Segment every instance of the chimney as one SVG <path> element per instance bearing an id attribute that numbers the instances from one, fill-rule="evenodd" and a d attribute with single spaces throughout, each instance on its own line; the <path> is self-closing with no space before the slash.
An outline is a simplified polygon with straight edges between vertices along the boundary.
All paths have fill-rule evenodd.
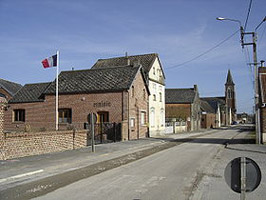
<path id="1" fill-rule="evenodd" d="M 127 63 L 127 65 L 130 65 L 130 61 L 128 55 L 128 54 L 129 53 L 125 52 L 125 56 Z"/>
<path id="2" fill-rule="evenodd" d="M 261 67 L 265 67 L 264 66 L 265 61 L 263 60 L 261 60 L 260 63 L 261 63 Z"/>
<path id="3" fill-rule="evenodd" d="M 197 93 L 198 92 L 198 88 L 196 84 L 194 85 L 194 89 Z"/>

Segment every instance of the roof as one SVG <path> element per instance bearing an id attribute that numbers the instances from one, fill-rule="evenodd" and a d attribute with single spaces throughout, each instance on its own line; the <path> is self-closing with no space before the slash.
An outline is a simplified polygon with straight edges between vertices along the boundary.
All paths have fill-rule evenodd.
<path id="1" fill-rule="evenodd" d="M 259 67 L 259 83 L 260 99 L 261 103 L 265 104 L 266 102 L 266 67 Z"/>
<path id="2" fill-rule="evenodd" d="M 231 73 L 229 69 L 228 71 L 226 83 L 227 85 L 231 85 L 229 84 L 234 85 L 233 79 Z"/>
<path id="3" fill-rule="evenodd" d="M 2 79 L 0 79 L 0 87 L 1 87 L 7 91 L 11 96 L 14 96 L 18 90 L 22 88 L 22 85 L 21 85 L 17 83 L 12 82 Z"/>
<path id="4" fill-rule="evenodd" d="M 68 71 L 64 71 L 60 73 L 59 78 L 59 93 L 64 94 L 79 93 L 100 92 L 121 91 L 129 89 L 132 84 L 137 73 L 140 69 L 140 67 L 124 66 L 122 67 L 100 68 L 86 70 Z M 45 94 L 54 94 L 56 89 L 56 84 L 54 80 L 44 93 Z"/>
<path id="5" fill-rule="evenodd" d="M 134 64 L 135 62 L 139 62 L 142 66 L 144 70 L 146 73 L 149 72 L 156 58 L 159 58 L 157 53 L 149 53 L 151 54 L 146 54 L 129 56 L 119 57 L 104 59 L 98 59 L 98 61 L 93 65 L 92 69 L 99 68 L 104 68 L 112 66 L 124 66 L 129 64 L 128 61 L 129 59 L 130 63 L 130 64 Z"/>
<path id="6" fill-rule="evenodd" d="M 196 93 L 194 88 L 187 88 L 183 89 L 165 89 L 165 102 L 169 104 L 174 103 L 193 103 L 194 99 L 195 99 Z"/>
<path id="7" fill-rule="evenodd" d="M 210 105 L 208 101 L 201 99 L 200 98 L 200 102 L 201 110 L 208 113 L 215 113 L 215 109 Z"/>
<path id="8" fill-rule="evenodd" d="M 199 98 L 203 101 L 209 102 L 208 103 L 212 108 L 213 109 L 216 111 L 218 107 L 218 105 L 223 105 L 221 106 L 225 105 L 225 97 L 206 97 L 202 98 Z"/>
<path id="9" fill-rule="evenodd" d="M 9 103 L 21 103 L 38 102 L 43 101 L 42 96 L 42 94 L 45 90 L 50 84 L 50 82 L 48 83 L 43 83 L 27 84 L 19 90 L 13 98 L 13 99 L 10 100 Z"/>

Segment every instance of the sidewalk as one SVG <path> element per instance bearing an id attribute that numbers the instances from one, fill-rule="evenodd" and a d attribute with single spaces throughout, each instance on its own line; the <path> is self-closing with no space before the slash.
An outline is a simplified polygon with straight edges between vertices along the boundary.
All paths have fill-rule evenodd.
<path id="1" fill-rule="evenodd" d="M 161 146 L 170 142 L 176 139 L 181 139 L 191 137 L 195 137 L 204 134 L 208 134 L 217 130 L 207 130 L 199 132 L 173 134 L 151 138 L 148 138 L 137 140 L 126 141 L 114 143 L 95 145 L 95 153 L 91 152 L 91 147 L 82 148 L 80 149 L 54 153 L 26 157 L 3 161 L 0 161 L 0 191 L 9 188 L 41 179 L 85 167 L 106 161 L 118 158 L 127 155 Z"/>

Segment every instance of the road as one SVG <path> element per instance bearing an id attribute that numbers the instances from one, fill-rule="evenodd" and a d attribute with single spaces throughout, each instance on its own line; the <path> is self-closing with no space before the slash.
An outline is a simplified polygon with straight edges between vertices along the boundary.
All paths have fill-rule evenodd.
<path id="1" fill-rule="evenodd" d="M 229 142 L 234 143 L 240 142 L 247 136 L 248 132 L 237 129 L 220 130 L 214 133 L 189 140 L 181 144 L 154 154 L 136 161 L 82 180 L 58 189 L 43 196 L 36 198 L 40 200 L 63 199 L 89 199 L 100 200 L 104 199 L 117 200 L 140 200 L 148 199 L 159 200 L 176 199 L 180 200 L 197 199 L 239 199 L 239 195 L 231 191 L 224 181 L 223 172 L 226 165 L 235 157 L 242 156 L 245 152 L 225 148 L 225 143 Z M 260 191 L 251 199 L 263 199 L 261 195 L 266 180 L 262 179 L 263 184 L 256 190 Z M 258 163 L 263 166 L 264 168 L 266 163 Z"/>

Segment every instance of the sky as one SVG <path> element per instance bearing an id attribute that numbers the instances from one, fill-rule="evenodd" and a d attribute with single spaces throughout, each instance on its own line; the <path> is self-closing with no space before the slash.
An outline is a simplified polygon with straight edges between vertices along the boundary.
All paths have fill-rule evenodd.
<path id="1" fill-rule="evenodd" d="M 58 49 L 60 53 L 60 71 L 86 69 L 90 69 L 98 59 L 124 56 L 126 51 L 129 55 L 136 55 L 150 53 L 158 53 L 161 61 L 166 78 L 166 88 L 191 88 L 196 83 L 201 97 L 214 96 L 224 96 L 224 87 L 228 69 L 231 70 L 236 89 L 237 103 L 237 112 L 253 113 L 254 97 L 254 67 L 247 64 L 253 62 L 252 53 L 252 45 L 242 49 L 240 42 L 239 24 L 232 21 L 218 21 L 215 17 L 223 17 L 240 20 L 243 26 L 247 20 L 246 32 L 252 32 L 265 16 L 266 1 L 261 0 L 145 0 L 46 0 L 0 0 L 0 47 L 1 73 L 0 78 L 22 84 L 46 82 L 55 80 L 56 68 L 44 69 L 41 64 L 42 59 L 54 55 Z M 263 23 L 257 31 L 258 37 L 257 45 L 258 61 L 266 59 L 266 23 Z M 244 41 L 251 42 L 251 38 L 246 36 Z M 250 1 L 252 2 L 248 16 Z"/>

